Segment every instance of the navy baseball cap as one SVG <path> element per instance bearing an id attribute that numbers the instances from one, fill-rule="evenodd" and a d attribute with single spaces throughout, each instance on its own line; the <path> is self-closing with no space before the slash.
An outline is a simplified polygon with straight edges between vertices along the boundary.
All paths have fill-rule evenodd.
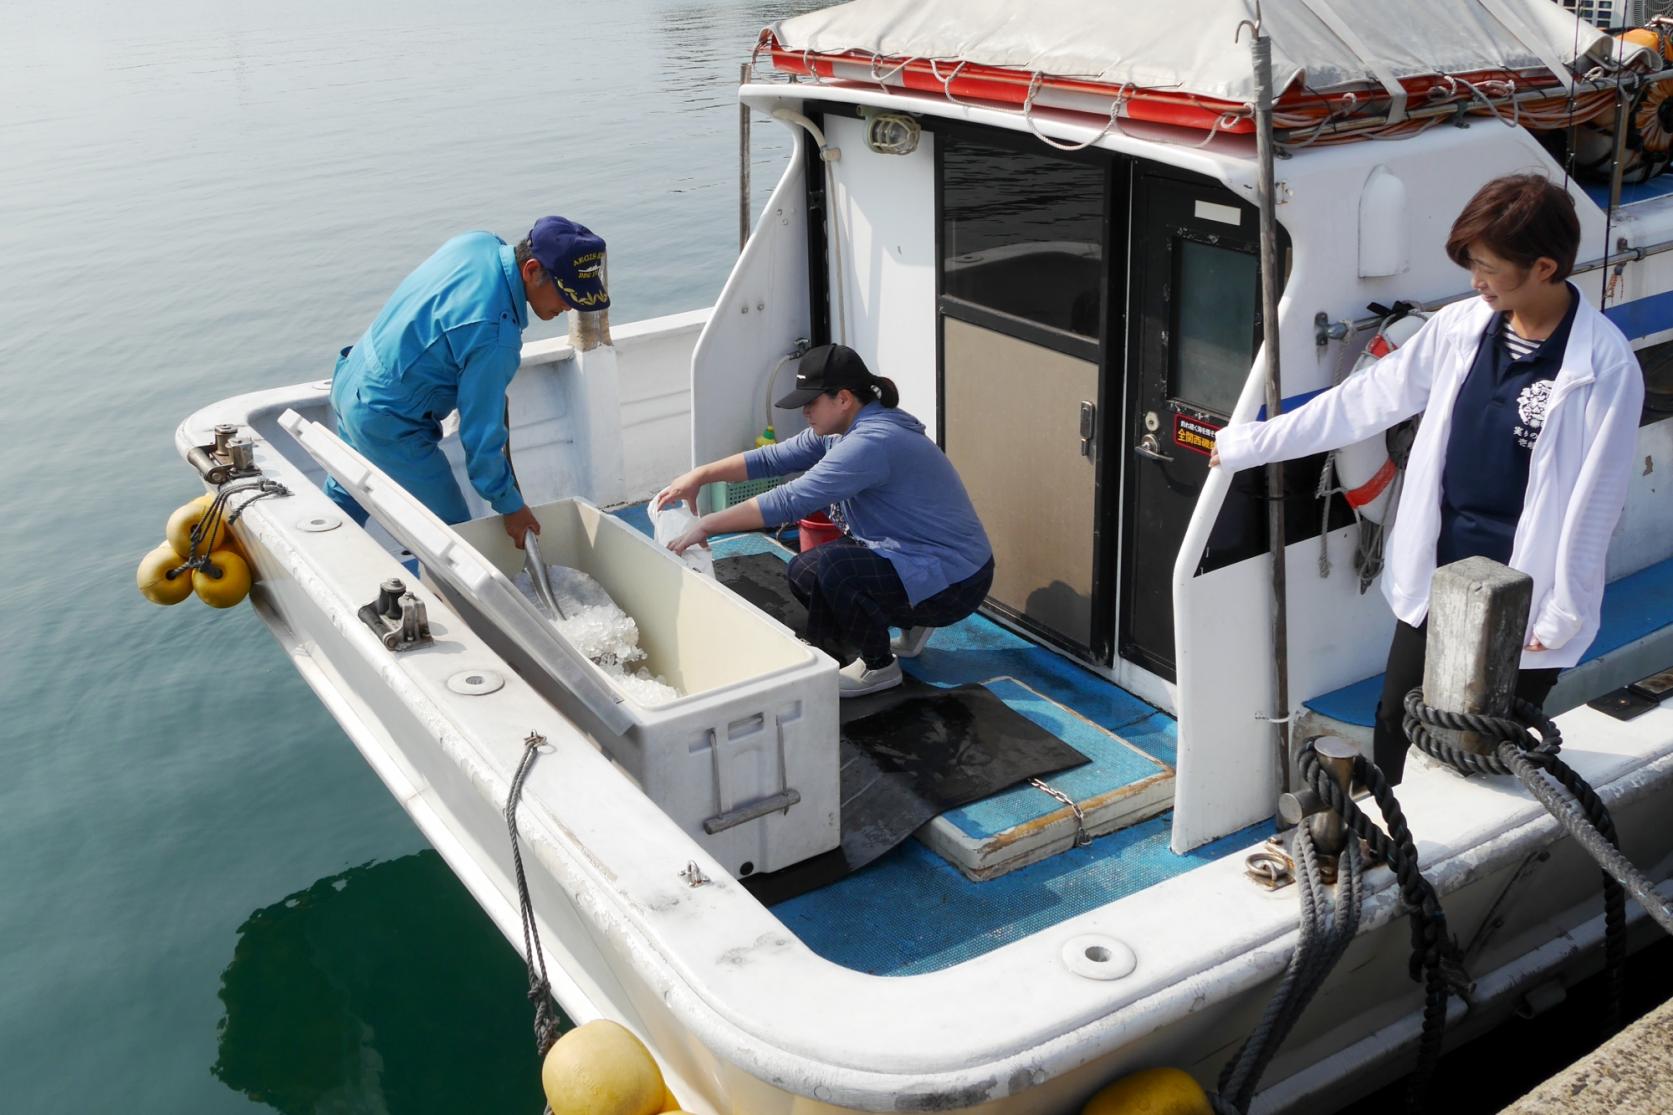
<path id="1" fill-rule="evenodd" d="M 846 388 L 865 401 L 870 401 L 874 378 L 858 353 L 845 345 L 828 344 L 812 348 L 802 356 L 797 366 L 796 389 L 778 400 L 775 406 L 781 409 L 800 409 L 822 394 Z"/>
<path id="2" fill-rule="evenodd" d="M 533 256 L 549 274 L 570 306 L 578 310 L 595 311 L 607 309 L 610 303 L 604 282 L 605 241 L 581 225 L 560 216 L 545 216 L 536 221 L 529 235 Z"/>

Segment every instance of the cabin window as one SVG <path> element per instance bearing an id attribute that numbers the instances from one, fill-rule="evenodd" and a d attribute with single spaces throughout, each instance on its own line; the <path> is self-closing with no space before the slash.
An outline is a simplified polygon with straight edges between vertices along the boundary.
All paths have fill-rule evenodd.
<path id="1" fill-rule="evenodd" d="M 955 139 L 942 146 L 943 294 L 993 311 L 1095 340 L 1100 338 L 1106 168 L 1100 165 Z"/>
<path id="2" fill-rule="evenodd" d="M 1175 337 L 1170 349 L 1173 365 L 1169 370 L 1169 396 L 1219 415 L 1231 415 L 1249 373 L 1255 344 L 1258 258 L 1250 252 L 1182 237 L 1176 240 L 1175 311 Z"/>

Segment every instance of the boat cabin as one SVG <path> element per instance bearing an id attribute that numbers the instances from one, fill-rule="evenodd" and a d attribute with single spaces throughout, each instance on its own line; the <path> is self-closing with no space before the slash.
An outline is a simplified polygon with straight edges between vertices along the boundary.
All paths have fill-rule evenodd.
<path id="1" fill-rule="evenodd" d="M 799 17 L 768 29 L 757 52 L 762 78 L 740 91 L 744 102 L 793 131 L 796 151 L 737 263 L 693 356 L 693 459 L 709 460 L 748 445 L 763 421 L 764 376 L 800 344 L 842 341 L 900 386 L 902 406 L 924 421 L 959 470 L 995 545 L 997 570 L 988 614 L 1178 720 L 1173 847 L 1181 851 L 1269 816 L 1285 775 L 1273 749 L 1271 721 L 1288 718 L 1366 740 L 1393 617 L 1360 569 L 1362 528 L 1324 454 L 1285 465 L 1282 491 L 1287 583 L 1288 651 L 1274 651 L 1267 479 L 1256 470 L 1230 477 L 1208 468 L 1216 431 L 1264 413 L 1263 309 L 1253 124 L 1217 71 L 1199 75 L 1198 97 L 1138 89 L 1139 63 L 1105 65 L 1098 79 L 1050 76 L 1051 53 L 1035 56 L 1032 74 L 1003 63 L 1026 46 L 1008 39 L 999 5 L 931 5 L 905 29 L 871 19 L 863 2 Z M 1377 86 L 1344 94 L 1318 60 L 1292 84 L 1281 80 L 1276 118 L 1288 120 L 1276 169 L 1282 407 L 1290 410 L 1342 379 L 1375 331 L 1373 305 L 1436 305 L 1466 295 L 1469 279 L 1443 253 L 1447 226 L 1480 184 L 1500 174 L 1536 169 L 1565 181 L 1555 143 L 1535 125 L 1566 122 L 1566 94 L 1595 117 L 1615 95 L 1559 89 L 1534 48 L 1484 45 L 1474 65 L 1478 99 L 1444 97 L 1446 76 L 1388 79 L 1404 103 Z M 1658 255 L 1603 269 L 1595 261 L 1673 236 L 1673 196 L 1654 178 L 1610 204 L 1609 188 L 1569 178 L 1584 232 L 1576 284 L 1647 350 L 1673 337 L 1664 291 L 1673 284 L 1673 260 Z M 1644 573 L 1673 556 L 1658 476 L 1639 477 L 1612 546 L 1611 579 Z M 1639 433 L 1651 459 L 1673 439 L 1662 378 Z M 1089 18 L 1070 63 L 1085 66 L 1100 35 L 1125 43 L 1142 33 Z M 1560 690 L 1556 699 L 1577 704 L 1619 684 L 1637 663 Z M 1444 34 L 1439 5 L 1402 13 L 1407 38 Z M 928 30 L 955 19 L 964 53 L 949 57 Z M 1480 91 L 1515 89 L 1518 78 L 1545 100 L 1491 102 Z M 1291 709 L 1273 707 L 1274 669 L 1285 669 Z M 1673 616 L 1621 631 L 1623 648 Z M 1038 18 L 1069 17 L 1067 6 L 1045 4 Z M 1451 114 L 1410 115 L 1449 102 Z M 781 438 L 797 425 L 777 414 Z"/>

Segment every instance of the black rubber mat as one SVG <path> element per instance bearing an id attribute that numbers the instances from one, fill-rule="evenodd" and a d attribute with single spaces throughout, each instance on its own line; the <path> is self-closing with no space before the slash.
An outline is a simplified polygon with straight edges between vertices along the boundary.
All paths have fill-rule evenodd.
<path id="1" fill-rule="evenodd" d="M 995 794 L 1027 779 L 1079 766 L 1088 761 L 1082 754 L 1009 707 L 984 686 L 974 684 L 945 689 L 908 678 L 902 686 L 876 695 L 841 702 L 841 846 L 836 850 L 769 875 L 752 876 L 741 881 L 760 900 L 770 905 L 823 886 L 873 862 L 938 814 Z"/>
<path id="2" fill-rule="evenodd" d="M 714 563 L 716 579 L 721 583 L 780 622 L 798 632 L 806 632 L 807 611 L 790 591 L 786 572 L 787 562 L 771 552 L 717 558 Z"/>

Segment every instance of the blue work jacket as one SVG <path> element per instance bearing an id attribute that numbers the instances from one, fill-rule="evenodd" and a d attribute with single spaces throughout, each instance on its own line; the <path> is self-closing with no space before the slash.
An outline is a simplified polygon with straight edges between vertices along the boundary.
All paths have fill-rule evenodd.
<path id="1" fill-rule="evenodd" d="M 331 394 L 340 420 L 365 437 L 426 452 L 440 439 L 440 422 L 457 407 L 460 415 L 460 434 L 472 487 L 500 514 L 510 514 L 525 506 L 506 456 L 505 392 L 519 365 L 523 331 L 528 323 L 525 289 L 510 246 L 489 232 L 469 232 L 450 239 L 404 280 L 338 369 Z"/>

